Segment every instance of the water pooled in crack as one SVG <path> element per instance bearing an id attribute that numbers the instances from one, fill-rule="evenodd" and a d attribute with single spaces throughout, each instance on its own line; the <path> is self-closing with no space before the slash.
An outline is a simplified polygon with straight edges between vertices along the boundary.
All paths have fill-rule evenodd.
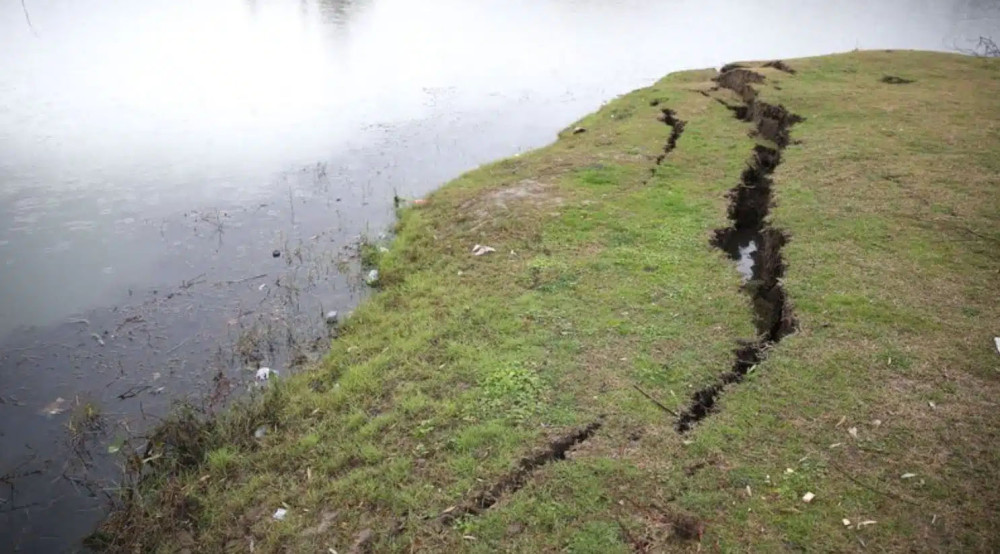
<path id="1" fill-rule="evenodd" d="M 742 278 L 744 285 L 752 279 L 755 265 L 753 254 L 758 251 L 756 241 L 751 240 L 744 246 L 738 246 L 738 250 L 736 262 L 736 267 Z"/>
<path id="2" fill-rule="evenodd" d="M 733 365 L 711 385 L 695 392 L 688 407 L 678 418 L 676 429 L 683 433 L 714 410 L 717 400 L 727 385 L 740 382 L 766 355 L 767 351 L 795 329 L 796 323 L 781 282 L 786 269 L 780 251 L 788 239 L 787 234 L 771 225 L 768 219 L 774 183 L 771 176 L 781 161 L 781 151 L 790 143 L 789 128 L 803 119 L 781 106 L 762 102 L 751 84 L 764 82 L 763 75 L 740 66 L 727 66 L 716 79 L 719 88 L 729 89 L 742 99 L 743 106 L 732 106 L 719 99 L 737 118 L 754 124 L 753 135 L 775 144 L 777 148 L 759 144 L 755 146 L 738 183 L 728 194 L 730 201 L 727 215 L 732 225 L 715 231 L 711 244 L 725 252 L 733 260 L 742 279 L 742 289 L 751 299 L 757 336 L 754 340 L 743 341 L 735 351 Z M 791 67 L 782 70 L 791 73 Z"/>

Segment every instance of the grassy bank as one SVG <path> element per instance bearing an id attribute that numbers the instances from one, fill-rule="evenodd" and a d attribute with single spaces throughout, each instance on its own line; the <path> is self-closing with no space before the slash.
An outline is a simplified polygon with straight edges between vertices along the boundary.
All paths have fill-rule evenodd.
<path id="1" fill-rule="evenodd" d="M 859 52 L 728 71 L 728 79 L 711 70 L 678 73 L 609 103 L 566 130 L 553 145 L 464 174 L 400 216 L 397 239 L 378 261 L 383 289 L 354 313 L 321 366 L 288 379 L 209 425 L 191 422 L 157 438 L 146 465 L 159 469 L 96 536 L 111 550 L 236 552 L 539 551 L 608 552 L 683 550 L 736 551 L 987 550 L 1000 548 L 1000 410 L 1000 357 L 992 341 L 1000 331 L 1000 60 L 914 52 Z M 729 191 L 740 183 L 767 184 L 770 196 L 757 263 L 771 273 L 744 286 L 733 261 L 711 242 L 746 220 Z M 782 332 L 771 337 L 747 291 L 781 292 Z M 699 411 L 703 412 L 680 434 L 678 416 Z M 779 104 L 803 119 L 777 121 Z M 741 367 L 736 357 L 749 346 L 756 357 Z M 472 256 L 476 244 L 494 247 L 494 253 Z M 773 172 L 746 173 L 770 159 Z"/>

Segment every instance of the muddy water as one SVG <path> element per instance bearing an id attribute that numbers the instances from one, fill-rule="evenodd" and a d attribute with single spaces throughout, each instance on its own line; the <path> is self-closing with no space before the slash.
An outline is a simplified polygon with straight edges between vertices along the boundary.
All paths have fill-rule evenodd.
<path id="1" fill-rule="evenodd" d="M 361 235 L 376 237 L 391 223 L 393 194 L 416 197 L 482 162 L 545 144 L 562 127 L 609 99 L 679 69 L 719 65 L 737 59 L 792 57 L 861 48 L 953 49 L 983 34 L 1000 36 L 1000 7 L 990 1 L 785 2 L 616 0 L 466 1 L 344 0 L 149 0 L 142 2 L 27 0 L 0 4 L 0 543 L 16 551 L 72 551 L 100 517 L 117 478 L 113 451 L 122 436 L 139 434 L 180 397 L 212 409 L 246 387 L 256 367 L 280 368 L 318 356 L 327 337 L 321 314 L 328 310 L 348 311 L 365 293 L 350 246 Z M 80 422 L 88 404 L 99 417 Z"/>

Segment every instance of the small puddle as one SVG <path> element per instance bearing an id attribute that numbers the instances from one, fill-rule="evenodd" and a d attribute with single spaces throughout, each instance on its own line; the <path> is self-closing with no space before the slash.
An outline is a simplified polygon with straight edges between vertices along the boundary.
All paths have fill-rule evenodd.
<path id="1" fill-rule="evenodd" d="M 715 410 L 717 401 L 727 385 L 740 382 L 766 355 L 769 350 L 795 329 L 796 323 L 781 282 L 786 269 L 780 251 L 789 238 L 784 232 L 772 226 L 768 219 L 774 183 L 771 177 L 781 161 L 781 152 L 790 142 L 788 129 L 803 118 L 787 111 L 783 106 L 764 103 L 757 99 L 757 91 L 750 85 L 764 81 L 763 75 L 739 66 L 727 66 L 716 79 L 719 87 L 730 90 L 743 100 L 743 106 L 734 106 L 717 98 L 738 119 L 755 124 L 753 134 L 778 146 L 774 148 L 760 144 L 755 146 L 737 185 L 729 191 L 728 218 L 732 225 L 715 231 L 711 244 L 723 251 L 734 261 L 741 278 L 741 288 L 751 300 L 757 337 L 742 342 L 735 351 L 733 365 L 710 385 L 695 392 L 688 407 L 678 418 L 676 429 L 682 434 Z M 790 67 L 784 66 L 781 71 L 795 73 Z"/>
<path id="2" fill-rule="evenodd" d="M 754 279 L 755 268 L 758 267 L 755 254 L 759 251 L 758 245 L 761 241 L 761 233 L 753 232 L 742 232 L 729 235 L 725 244 L 716 245 L 726 253 L 728 257 L 736 263 L 736 268 L 741 277 L 741 283 L 745 285 Z"/>

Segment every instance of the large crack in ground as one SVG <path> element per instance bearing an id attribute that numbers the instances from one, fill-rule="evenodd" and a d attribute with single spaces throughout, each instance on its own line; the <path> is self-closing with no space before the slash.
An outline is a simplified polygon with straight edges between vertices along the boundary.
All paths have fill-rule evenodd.
<path id="1" fill-rule="evenodd" d="M 663 108 L 658 119 L 672 128 L 671 132 L 665 145 L 662 153 L 657 156 L 656 161 L 657 166 L 661 164 L 668 154 L 676 148 L 677 142 L 684 130 L 686 122 L 677 118 L 675 113 L 672 109 Z"/>
<path id="2" fill-rule="evenodd" d="M 643 184 L 647 184 L 655 174 L 657 169 L 662 163 L 670 152 L 676 148 L 678 141 L 684 130 L 686 121 L 677 118 L 675 110 L 667 108 L 661 108 L 661 113 L 657 116 L 657 120 L 665 124 L 671 128 L 671 132 L 665 144 L 661 153 L 656 156 L 654 165 L 650 169 L 649 176 L 643 180 Z M 658 106 L 660 102 L 659 100 L 652 100 L 651 106 Z"/>
<path id="3" fill-rule="evenodd" d="M 523 487 L 533 473 L 550 462 L 564 460 L 571 449 L 591 438 L 602 426 L 602 421 L 595 421 L 586 426 L 559 437 L 547 444 L 545 448 L 531 455 L 521 459 L 516 469 L 453 509 L 447 511 L 439 516 L 439 521 L 443 524 L 447 525 L 465 516 L 477 515 L 493 506 L 506 494 L 514 493 Z"/>
<path id="4" fill-rule="evenodd" d="M 781 281 L 786 270 L 780 251 L 788 239 L 787 234 L 771 225 L 767 218 L 772 201 L 773 181 L 771 176 L 781 161 L 781 154 L 790 141 L 789 128 L 804 119 L 780 105 L 769 104 L 758 99 L 758 92 L 750 85 L 764 81 L 763 75 L 738 66 L 727 66 L 715 80 L 719 87 L 733 91 L 742 101 L 742 105 L 733 106 L 719 99 L 740 120 L 753 123 L 753 135 L 775 146 L 755 145 L 737 186 L 730 190 L 728 216 L 731 226 L 715 230 L 711 243 L 735 261 L 743 279 L 743 289 L 752 300 L 757 338 L 743 341 L 735 351 L 733 365 L 710 385 L 695 392 L 687 409 L 680 414 L 676 423 L 677 432 L 684 433 L 714 410 L 718 398 L 727 385 L 740 382 L 764 359 L 769 349 L 795 330 L 796 322 Z"/>

